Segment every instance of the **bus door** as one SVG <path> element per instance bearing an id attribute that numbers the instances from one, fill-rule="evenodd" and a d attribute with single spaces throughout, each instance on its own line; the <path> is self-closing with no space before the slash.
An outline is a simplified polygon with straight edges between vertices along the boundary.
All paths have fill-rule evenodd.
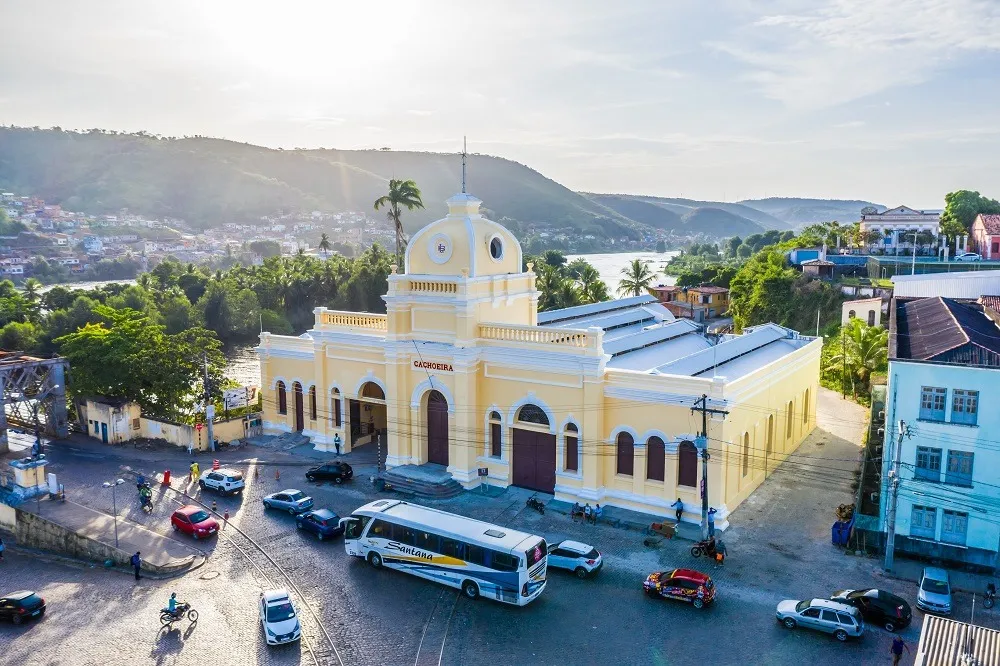
<path id="1" fill-rule="evenodd" d="M 344 536 L 345 550 L 348 555 L 360 557 L 364 556 L 360 542 L 360 538 L 368 521 L 368 517 L 362 517 L 350 516 L 340 520 L 340 526 L 344 527 Z"/>

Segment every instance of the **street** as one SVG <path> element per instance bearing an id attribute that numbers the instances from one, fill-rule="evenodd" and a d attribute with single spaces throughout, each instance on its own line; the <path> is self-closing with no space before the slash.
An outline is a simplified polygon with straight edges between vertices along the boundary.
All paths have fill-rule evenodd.
<path id="1" fill-rule="evenodd" d="M 176 579 L 134 581 L 131 575 L 96 567 L 64 564 L 9 550 L 0 570 L 0 589 L 36 589 L 49 606 L 43 620 L 18 626 L 0 623 L 0 652 L 10 664 L 253 664 L 337 663 L 337 653 L 344 664 L 491 664 L 501 660 L 525 664 L 711 663 L 716 664 L 889 664 L 890 633 L 870 626 L 861 640 L 842 644 L 828 636 L 804 630 L 787 631 L 775 621 L 774 609 L 779 600 L 824 597 L 843 588 L 881 587 L 900 595 L 913 606 L 914 623 L 901 634 L 914 651 L 923 614 L 915 608 L 916 584 L 880 575 L 880 561 L 846 554 L 829 544 L 835 506 L 851 501 L 850 472 L 855 466 L 863 410 L 824 390 L 819 401 L 819 429 L 733 515 L 725 536 L 729 555 L 724 567 L 689 555 L 690 542 L 677 539 L 646 548 L 641 532 L 581 524 L 550 510 L 544 516 L 523 507 L 529 492 L 511 488 L 498 498 L 471 493 L 432 506 L 543 535 L 549 543 L 570 537 L 596 546 L 605 556 L 605 568 L 593 579 L 579 580 L 569 572 L 550 570 L 547 588 L 538 600 L 523 608 L 458 597 L 455 590 L 390 570 L 377 570 L 345 554 L 341 539 L 321 542 L 296 530 L 293 516 L 263 510 L 263 495 L 293 486 L 315 497 L 316 505 L 343 515 L 379 495 L 366 480 L 371 470 L 356 465 L 354 481 L 343 486 L 307 483 L 302 473 L 313 460 L 286 453 L 253 450 L 227 454 L 247 476 L 243 497 L 221 497 L 192 488 L 192 494 L 230 514 L 230 526 L 216 539 L 194 543 L 211 554 L 203 566 Z M 174 454 L 53 444 L 47 450 L 55 471 L 74 501 L 111 513 L 111 496 L 100 484 L 123 473 L 123 464 L 151 473 L 171 464 L 177 489 L 188 460 Z M 287 586 L 282 569 L 303 596 L 292 593 L 303 622 L 307 645 L 266 647 L 255 604 L 262 589 Z M 682 603 L 649 599 L 640 587 L 648 572 L 693 567 L 713 576 L 718 590 L 717 602 L 701 611 Z M 155 489 L 153 515 L 140 512 L 132 485 L 124 485 L 117 498 L 120 517 L 168 534 L 170 513 L 184 501 L 182 494 Z M 171 630 L 160 627 L 158 614 L 173 590 L 199 610 L 199 623 L 177 622 Z M 968 619 L 970 595 L 956 594 L 955 618 Z M 998 612 L 977 610 L 976 621 L 997 628 Z M 232 528 L 237 527 L 270 555 L 279 570 Z M 336 647 L 335 654 L 310 617 L 314 611 Z M 199 457 L 203 471 L 211 466 L 211 458 Z"/>

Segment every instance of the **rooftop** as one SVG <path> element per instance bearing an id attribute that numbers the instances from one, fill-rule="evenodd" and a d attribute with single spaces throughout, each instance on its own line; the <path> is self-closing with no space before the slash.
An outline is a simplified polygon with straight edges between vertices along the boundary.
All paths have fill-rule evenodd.
<path id="1" fill-rule="evenodd" d="M 706 294 L 711 294 L 728 293 L 729 289 L 712 285 L 702 285 L 700 286 L 693 286 L 688 288 L 688 291 Z"/>
<path id="2" fill-rule="evenodd" d="M 889 359 L 912 360 L 983 367 L 1000 367 L 1000 327 L 986 314 L 982 305 L 974 301 L 937 297 L 910 299 L 896 298 L 890 316 Z"/>
<path id="3" fill-rule="evenodd" d="M 1000 214 L 980 214 L 978 217 L 982 220 L 987 234 L 994 235 L 1000 235 Z"/>
<path id="4" fill-rule="evenodd" d="M 972 663 L 978 666 L 1000 666 L 1000 631 L 928 614 L 924 618 L 919 643 L 917 647 L 914 662 L 916 666 L 964 666 Z M 965 654 L 970 654 L 973 658 L 967 659 Z"/>

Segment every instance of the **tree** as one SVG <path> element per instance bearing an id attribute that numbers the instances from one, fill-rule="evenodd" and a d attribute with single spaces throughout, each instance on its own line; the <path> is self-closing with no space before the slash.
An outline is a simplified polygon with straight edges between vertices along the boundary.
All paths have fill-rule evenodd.
<path id="1" fill-rule="evenodd" d="M 567 264 L 567 259 L 564 253 L 557 250 L 548 249 L 544 251 L 540 257 L 543 262 L 547 265 L 554 268 L 560 268 Z"/>
<path id="2" fill-rule="evenodd" d="M 941 217 L 942 225 L 953 222 L 960 224 L 964 229 L 963 233 L 968 233 L 975 219 L 978 214 L 1000 214 L 1000 202 L 983 196 L 977 191 L 959 190 L 945 195 L 946 205 Z M 950 225 L 951 230 L 957 229 L 956 225 Z"/>
<path id="3" fill-rule="evenodd" d="M 658 240 L 655 246 L 655 251 L 658 253 L 666 253 L 666 245 L 665 241 L 661 239 L 662 240 Z"/>
<path id="4" fill-rule="evenodd" d="M 888 332 L 880 326 L 870 326 L 855 317 L 849 321 L 847 325 L 842 326 L 838 337 L 831 349 L 833 353 L 828 359 L 824 372 L 830 375 L 838 375 L 841 382 L 846 383 L 849 379 L 853 397 L 857 399 L 859 386 L 867 394 L 870 389 L 871 378 L 873 374 L 887 369 L 888 339 Z"/>
<path id="5" fill-rule="evenodd" d="M 250 250 L 254 253 L 259 255 L 263 258 L 275 257 L 281 255 L 281 246 L 279 242 L 268 240 L 261 241 L 254 241 L 250 243 Z"/>
<path id="6" fill-rule="evenodd" d="M 593 303 L 602 302 L 610 299 L 606 285 L 598 272 L 592 265 L 589 264 L 580 271 L 577 279 L 580 298 L 583 303 Z"/>
<path id="7" fill-rule="evenodd" d="M 328 257 L 330 251 L 332 246 L 329 237 L 326 233 L 322 233 L 320 240 L 318 244 L 318 248 L 324 252 L 324 256 Z"/>
<path id="8" fill-rule="evenodd" d="M 559 307 L 557 295 L 561 288 L 564 279 L 557 268 L 556 268 L 543 263 L 536 267 L 537 274 L 536 281 L 536 287 L 540 294 L 537 308 L 541 311 L 550 310 Z"/>
<path id="9" fill-rule="evenodd" d="M 389 179 L 389 193 L 378 198 L 374 203 L 374 209 L 377 211 L 383 208 L 387 208 L 386 214 L 389 221 L 393 223 L 396 237 L 396 260 L 398 266 L 402 266 L 402 254 L 405 243 L 405 237 L 401 220 L 402 207 L 408 210 L 420 209 L 424 207 L 421 197 L 421 193 L 414 180 L 407 180 Z"/>
<path id="10" fill-rule="evenodd" d="M 618 291 L 618 295 L 627 295 L 638 296 L 645 292 L 655 279 L 655 274 L 649 269 L 649 262 L 637 259 L 633 259 L 626 267 L 621 270 L 622 278 L 619 282 Z"/>
<path id="11" fill-rule="evenodd" d="M 738 256 L 737 252 L 743 241 L 739 236 L 735 236 L 728 239 L 725 244 L 725 250 L 726 256 L 734 258 Z"/>
<path id="12" fill-rule="evenodd" d="M 948 243 L 953 243 L 955 239 L 967 234 L 969 231 L 959 220 L 951 217 L 945 220 L 943 216 L 940 226 L 940 233 L 947 238 Z"/>

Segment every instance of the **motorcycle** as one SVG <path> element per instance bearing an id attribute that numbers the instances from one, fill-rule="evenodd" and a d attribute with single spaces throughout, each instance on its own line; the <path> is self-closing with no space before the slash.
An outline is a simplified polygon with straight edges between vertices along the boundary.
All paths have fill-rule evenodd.
<path id="1" fill-rule="evenodd" d="M 175 611 L 171 613 L 167 608 L 161 609 L 160 620 L 164 626 L 170 625 L 174 622 L 180 621 L 186 615 L 189 621 L 193 623 L 197 622 L 198 616 L 198 612 L 192 608 L 189 603 L 177 604 Z"/>
<path id="2" fill-rule="evenodd" d="M 139 484 L 139 495 L 141 507 L 144 512 L 148 514 L 152 513 L 152 493 L 151 488 L 148 483 Z"/>
<path id="3" fill-rule="evenodd" d="M 710 557 L 714 558 L 716 554 L 716 541 L 712 539 L 697 541 L 690 551 L 692 556 L 697 558 L 704 554 Z"/>
<path id="4" fill-rule="evenodd" d="M 545 507 L 543 503 L 539 500 L 533 497 L 529 497 L 526 502 L 526 506 L 535 510 L 544 515 L 545 511 Z"/>
<path id="5" fill-rule="evenodd" d="M 996 585 L 992 582 L 988 584 L 984 595 L 983 606 L 988 609 L 993 607 L 995 603 L 996 589 Z"/>

